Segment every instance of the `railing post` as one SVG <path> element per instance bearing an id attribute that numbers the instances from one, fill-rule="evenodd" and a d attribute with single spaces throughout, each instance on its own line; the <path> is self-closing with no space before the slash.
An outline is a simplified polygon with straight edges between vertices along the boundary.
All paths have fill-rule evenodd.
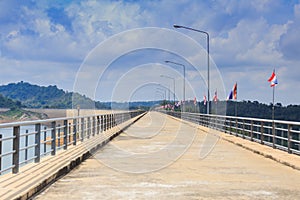
<path id="1" fill-rule="evenodd" d="M 90 117 L 87 117 L 87 131 L 88 131 L 87 135 L 87 139 L 91 138 L 90 137 L 91 131 L 91 126 Z"/>
<path id="2" fill-rule="evenodd" d="M 59 124 L 58 123 L 57 133 L 58 131 L 57 136 L 57 146 L 60 147 L 61 145 L 61 127 L 60 129 L 61 125 Z"/>
<path id="3" fill-rule="evenodd" d="M 243 118 L 243 139 L 245 139 L 245 120 Z"/>
<path id="4" fill-rule="evenodd" d="M 111 129 L 111 114 L 109 114 L 108 117 L 108 129 Z"/>
<path id="5" fill-rule="evenodd" d="M 116 125 L 116 123 L 115 114 L 112 114 L 112 121 L 113 125 L 111 126 L 115 127 Z"/>
<path id="6" fill-rule="evenodd" d="M 68 143 L 67 138 L 68 140 L 68 121 L 66 120 L 64 120 L 64 127 L 63 131 L 64 135 L 63 141 L 64 145 L 63 149 L 66 150 L 67 150 Z"/>
<path id="7" fill-rule="evenodd" d="M 249 137 L 251 137 L 251 141 L 253 141 L 253 120 L 251 120 L 251 134 L 250 132 L 251 136 Z"/>
<path id="8" fill-rule="evenodd" d="M 35 127 L 35 146 L 36 144 L 35 149 L 35 163 L 41 162 L 40 161 L 40 148 L 41 140 L 40 142 L 41 136 L 41 124 L 36 124 Z"/>
<path id="9" fill-rule="evenodd" d="M 72 133 L 73 137 L 73 145 L 76 145 L 77 143 L 77 119 L 75 119 L 77 118 L 73 119 L 73 135 Z"/>
<path id="10" fill-rule="evenodd" d="M 84 118 L 81 118 L 81 142 L 85 141 L 84 140 Z"/>
<path id="11" fill-rule="evenodd" d="M 95 116 L 93 116 L 92 121 L 92 135 L 95 136 L 96 130 L 96 120 Z"/>
<path id="12" fill-rule="evenodd" d="M 232 132 L 232 126 L 231 119 L 230 117 L 229 124 L 229 133 L 231 136 Z"/>
<path id="13" fill-rule="evenodd" d="M 291 131 L 292 125 L 288 124 L 288 134 L 287 132 L 288 136 L 288 145 L 287 143 L 288 149 L 288 153 L 292 153 L 291 148 Z"/>
<path id="14" fill-rule="evenodd" d="M 104 131 L 108 130 L 107 129 L 107 115 L 104 115 Z"/>
<path id="15" fill-rule="evenodd" d="M 71 139 L 73 135 L 72 132 L 72 124 L 70 123 L 68 123 L 68 134 L 67 134 L 69 139 L 68 140 L 67 144 L 70 143 L 71 143 L 72 139 Z"/>
<path id="16" fill-rule="evenodd" d="M 0 155 L 2 155 L 2 134 L 0 134 Z M 2 164 L 2 157 L 0 157 L 0 174 L 1 176 Z"/>
<path id="17" fill-rule="evenodd" d="M 47 127 L 45 125 L 44 127 L 44 138 L 43 136 L 44 146 L 43 144 L 44 148 L 44 153 L 46 153 L 47 147 L 47 143 L 45 142 L 47 139 L 47 130 L 46 132 Z"/>
<path id="18" fill-rule="evenodd" d="M 236 117 L 235 122 L 236 132 L 236 136 L 238 136 L 238 121 Z"/>
<path id="19" fill-rule="evenodd" d="M 261 144 L 264 144 L 264 124 L 262 120 L 261 123 Z"/>
<path id="20" fill-rule="evenodd" d="M 98 114 L 97 119 L 97 136 L 100 132 L 100 119 Z"/>
<path id="21" fill-rule="evenodd" d="M 275 136 L 275 123 L 273 119 L 272 125 L 272 129 L 273 141 L 273 148 L 276 148 L 276 144 L 275 139 L 276 141 Z"/>
<path id="22" fill-rule="evenodd" d="M 12 172 L 14 173 L 18 173 L 19 171 L 19 153 L 20 137 L 20 126 L 17 126 L 13 127 L 13 137 L 14 135 L 13 144 L 13 152 L 14 150 L 13 157 L 13 163 L 14 167 L 12 168 Z"/>
<path id="23" fill-rule="evenodd" d="M 56 123 L 54 120 L 51 124 L 51 129 L 52 127 L 51 134 L 51 139 L 52 139 L 51 143 L 51 147 L 52 151 L 51 150 L 51 155 L 56 155 Z"/>
<path id="24" fill-rule="evenodd" d="M 25 160 L 29 159 L 28 158 L 28 148 L 27 150 L 28 144 L 28 137 L 27 133 L 28 135 L 28 130 L 26 130 L 25 133 L 26 134 L 25 139 L 25 148 L 26 146 L 25 153 Z"/>
<path id="25" fill-rule="evenodd" d="M 109 122 L 109 118 L 108 115 L 105 115 L 105 130 L 107 131 L 109 128 L 109 124 L 108 126 Z"/>
<path id="26" fill-rule="evenodd" d="M 104 118 L 102 114 L 100 117 L 101 122 L 100 120 L 100 124 L 101 132 L 103 132 L 104 128 Z"/>

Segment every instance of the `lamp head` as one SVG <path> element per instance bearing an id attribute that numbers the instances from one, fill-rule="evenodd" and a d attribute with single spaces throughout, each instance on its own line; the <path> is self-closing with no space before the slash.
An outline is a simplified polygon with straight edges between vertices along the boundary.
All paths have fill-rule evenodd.
<path id="1" fill-rule="evenodd" d="M 179 25 L 174 24 L 173 27 L 176 28 L 181 28 L 181 26 Z"/>

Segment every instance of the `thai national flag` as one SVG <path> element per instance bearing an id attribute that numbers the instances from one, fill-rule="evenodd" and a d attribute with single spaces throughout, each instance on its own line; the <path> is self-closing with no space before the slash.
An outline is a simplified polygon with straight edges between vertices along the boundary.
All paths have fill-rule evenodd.
<path id="1" fill-rule="evenodd" d="M 271 85 L 269 86 L 273 87 L 278 84 L 277 78 L 275 72 L 275 70 L 274 70 L 271 76 L 268 80 L 269 83 L 270 81 Z"/>
<path id="2" fill-rule="evenodd" d="M 227 98 L 227 100 L 231 100 L 232 99 L 236 100 L 237 98 L 237 83 L 236 82 L 234 86 L 233 87 L 233 88 Z"/>
<path id="3" fill-rule="evenodd" d="M 203 99 L 204 105 L 206 105 L 207 101 L 206 95 L 204 95 Z"/>

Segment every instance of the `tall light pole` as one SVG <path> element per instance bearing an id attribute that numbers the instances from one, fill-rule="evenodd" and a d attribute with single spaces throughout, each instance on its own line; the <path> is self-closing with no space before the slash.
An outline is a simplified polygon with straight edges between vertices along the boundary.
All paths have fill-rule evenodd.
<path id="1" fill-rule="evenodd" d="M 166 98 L 164 97 L 164 93 L 160 91 L 156 91 L 156 93 L 161 95 L 162 99 Z M 163 106 L 165 107 L 164 103 Z M 163 99 L 163 101 L 164 101 L 164 100 Z"/>
<path id="2" fill-rule="evenodd" d="M 159 84 L 160 87 L 157 88 L 157 90 L 161 91 L 161 92 L 165 92 L 163 93 L 164 94 L 164 107 L 166 104 L 167 95 L 166 92 L 167 92 L 166 89 L 163 85 Z M 160 88 L 161 87 L 161 88 Z"/>
<path id="3" fill-rule="evenodd" d="M 164 62 L 169 63 L 173 63 L 171 64 L 179 65 L 183 67 L 183 73 L 184 77 L 183 84 L 183 107 L 186 107 L 184 106 L 185 102 L 185 72 L 186 70 L 185 65 L 184 65 L 180 63 L 175 62 L 167 60 L 167 61 Z M 185 109 L 182 110 L 185 111 Z"/>
<path id="4" fill-rule="evenodd" d="M 199 30 L 192 28 L 184 26 L 174 24 L 173 27 L 176 28 L 182 28 L 198 32 L 205 34 L 207 37 L 207 72 L 208 70 L 207 75 L 207 83 L 208 87 L 207 96 L 208 101 L 207 108 L 207 114 L 209 114 L 210 108 L 210 72 L 209 74 L 210 70 L 209 53 L 209 33 L 205 31 Z"/>
<path id="5" fill-rule="evenodd" d="M 174 106 L 175 104 L 175 78 L 168 76 L 164 75 L 160 75 L 160 77 L 163 77 L 173 80 L 173 96 Z"/>

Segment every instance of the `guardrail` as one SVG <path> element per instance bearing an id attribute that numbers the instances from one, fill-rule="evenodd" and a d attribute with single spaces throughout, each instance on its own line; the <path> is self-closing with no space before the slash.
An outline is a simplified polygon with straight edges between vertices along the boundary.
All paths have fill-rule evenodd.
<path id="1" fill-rule="evenodd" d="M 162 111 L 165 113 L 172 116 L 204 126 L 214 129 L 222 131 L 229 134 L 233 134 L 239 137 L 253 141 L 286 151 L 289 153 L 291 153 L 300 155 L 300 122 L 287 121 L 263 119 L 254 118 L 238 117 L 229 116 L 213 115 L 204 114 L 196 113 L 178 112 L 170 111 Z"/>
<path id="2" fill-rule="evenodd" d="M 50 155 L 54 156 L 58 150 L 67 150 L 69 145 L 76 145 L 78 141 L 82 142 L 118 125 L 145 112 L 145 111 L 137 110 L 139 111 L 122 112 L 118 113 L 97 115 L 60 118 L 12 123 L 0 124 L 0 174 L 11 172 L 14 173 L 18 173 L 21 166 L 31 162 L 39 163 L 41 158 L 41 157 Z"/>

